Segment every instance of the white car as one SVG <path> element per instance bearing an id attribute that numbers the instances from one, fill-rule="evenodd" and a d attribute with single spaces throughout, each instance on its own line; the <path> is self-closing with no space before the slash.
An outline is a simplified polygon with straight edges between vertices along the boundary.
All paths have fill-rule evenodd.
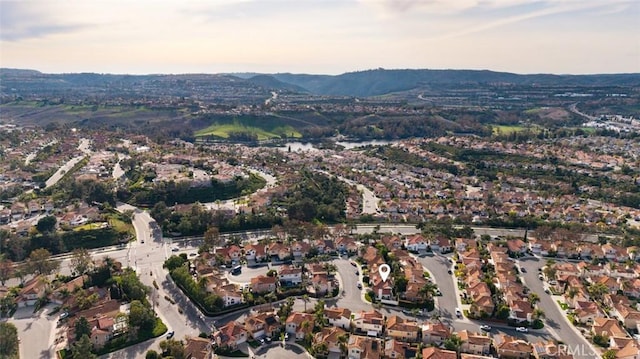
<path id="1" fill-rule="evenodd" d="M 516 330 L 518 332 L 527 333 L 528 331 L 529 330 L 525 327 L 517 327 Z"/>
<path id="2" fill-rule="evenodd" d="M 456 317 L 460 318 L 462 317 L 462 313 L 460 309 L 459 308 L 455 308 L 455 311 Z"/>
<path id="3" fill-rule="evenodd" d="M 491 331 L 492 328 L 488 325 L 481 325 L 480 328 L 483 331 L 487 331 L 485 332 Z"/>

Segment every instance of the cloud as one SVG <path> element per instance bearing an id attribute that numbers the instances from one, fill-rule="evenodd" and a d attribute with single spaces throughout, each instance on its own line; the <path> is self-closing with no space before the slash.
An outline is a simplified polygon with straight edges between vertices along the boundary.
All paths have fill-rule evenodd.
<path id="1" fill-rule="evenodd" d="M 46 10 L 46 6 L 39 2 L 5 1 L 0 1 L 0 40 L 13 42 L 26 39 L 41 38 L 56 34 L 73 32 L 88 27 L 86 24 L 75 23 L 67 24 L 57 20 L 50 15 L 51 13 Z"/>

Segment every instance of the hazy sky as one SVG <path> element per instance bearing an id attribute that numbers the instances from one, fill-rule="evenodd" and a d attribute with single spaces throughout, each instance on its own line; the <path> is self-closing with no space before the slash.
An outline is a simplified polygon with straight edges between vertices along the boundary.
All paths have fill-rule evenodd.
<path id="1" fill-rule="evenodd" d="M 640 0 L 245 0 L 0 0 L 0 67 L 27 68 L 48 72 L 157 73 L 282 72 L 332 74 L 376 68 L 486 69 L 522 73 L 599 73 L 640 72 Z"/>

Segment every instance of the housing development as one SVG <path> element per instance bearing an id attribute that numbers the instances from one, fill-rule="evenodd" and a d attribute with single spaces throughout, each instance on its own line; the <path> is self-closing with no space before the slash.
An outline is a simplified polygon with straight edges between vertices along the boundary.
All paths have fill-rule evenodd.
<path id="1" fill-rule="evenodd" d="M 304 91 L 304 80 L 285 76 L 180 75 L 128 77 L 112 75 L 48 75 L 26 70 L 1 69 L 0 142 L 0 358 L 225 358 L 537 358 L 640 358 L 640 135 L 638 77 L 634 75 L 618 86 L 614 74 L 579 80 L 505 77 L 435 85 L 409 84 L 405 90 L 357 94 L 365 87 Z M 357 75 L 393 76 L 383 70 Z"/>

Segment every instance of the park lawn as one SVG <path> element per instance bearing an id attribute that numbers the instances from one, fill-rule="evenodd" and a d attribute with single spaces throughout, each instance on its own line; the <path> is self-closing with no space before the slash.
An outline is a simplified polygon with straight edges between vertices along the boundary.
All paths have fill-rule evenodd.
<path id="1" fill-rule="evenodd" d="M 237 123 L 215 124 L 194 133 L 197 137 L 208 136 L 213 136 L 225 139 L 229 138 L 231 133 L 249 133 L 257 136 L 257 140 L 265 140 L 275 138 L 280 138 L 284 135 L 295 138 L 301 138 L 302 134 L 290 126 L 280 126 L 269 129 L 265 129 L 254 126 L 248 126 L 235 122 Z"/>
<path id="2" fill-rule="evenodd" d="M 532 126 L 512 125 L 491 125 L 493 130 L 493 135 L 507 135 L 518 132 L 527 131 L 531 131 L 535 133 L 539 132 L 541 128 L 538 126 Z"/>

